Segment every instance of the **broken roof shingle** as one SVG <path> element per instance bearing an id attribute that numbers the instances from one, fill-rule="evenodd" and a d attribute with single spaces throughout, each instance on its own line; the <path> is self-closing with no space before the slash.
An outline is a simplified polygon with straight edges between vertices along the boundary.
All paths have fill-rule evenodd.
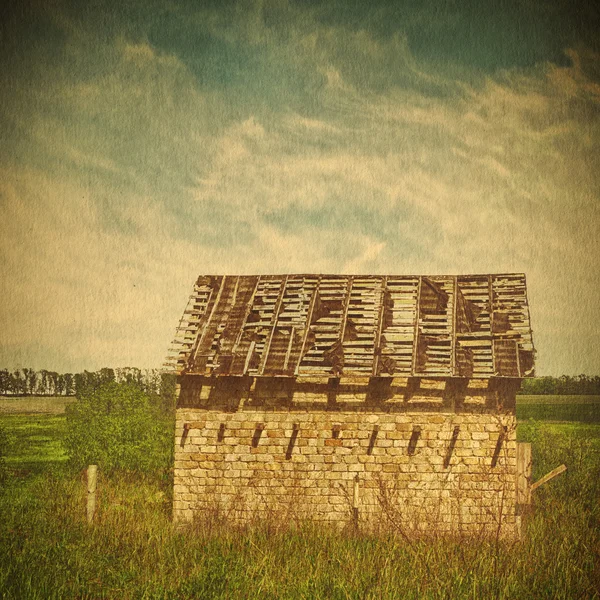
<path id="1" fill-rule="evenodd" d="M 534 353 L 524 274 L 496 274 L 492 275 L 431 276 L 276 275 L 254 276 L 202 276 L 198 278 L 177 332 L 168 362 L 170 369 L 178 373 L 190 373 L 208 376 L 232 375 L 301 377 L 305 376 L 364 377 L 378 376 L 481 377 L 523 377 L 533 375 Z"/>

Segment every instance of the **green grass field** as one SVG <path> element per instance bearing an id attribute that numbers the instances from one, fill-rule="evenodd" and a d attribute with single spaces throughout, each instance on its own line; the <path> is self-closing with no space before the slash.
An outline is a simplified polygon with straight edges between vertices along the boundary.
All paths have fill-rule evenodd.
<path id="1" fill-rule="evenodd" d="M 522 395 L 517 397 L 517 418 L 522 421 L 530 419 L 549 421 L 577 421 L 585 423 L 600 423 L 600 396 L 559 396 L 555 395 L 535 396 Z"/>
<path id="2" fill-rule="evenodd" d="M 49 467 L 59 465 L 67 460 L 62 441 L 65 431 L 65 415 L 41 414 L 24 415 L 18 414 L 0 414 L 0 423 L 8 433 L 8 444 L 6 460 L 7 467 L 16 475 L 43 472 Z"/>
<path id="3" fill-rule="evenodd" d="M 524 516 L 525 532 L 524 540 L 513 545 L 443 539 L 404 541 L 400 536 L 378 537 L 340 534 L 308 526 L 294 531 L 260 529 L 232 531 L 220 527 L 175 531 L 170 522 L 171 483 L 163 474 L 146 478 L 134 473 L 107 478 L 100 473 L 97 520 L 91 528 L 86 525 L 84 475 L 70 470 L 60 443 L 66 427 L 64 415 L 0 415 L 0 424 L 8 433 L 7 476 L 0 486 L 0 599 L 80 599 L 299 598 L 479 598 L 600 598 L 600 425 L 594 422 L 529 420 L 519 423 L 518 439 L 532 442 L 535 480 L 564 461 L 569 470 L 537 491 L 530 511 Z M 519 409 L 538 406 L 540 402 L 519 399 Z M 566 403 L 552 400 L 546 405 L 559 406 Z"/>

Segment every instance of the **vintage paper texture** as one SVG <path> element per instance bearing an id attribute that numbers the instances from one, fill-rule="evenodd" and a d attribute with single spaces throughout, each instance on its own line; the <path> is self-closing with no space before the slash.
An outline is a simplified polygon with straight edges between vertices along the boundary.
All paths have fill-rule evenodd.
<path id="1" fill-rule="evenodd" d="M 598 197 L 600 98 L 598 45 L 593 15 L 584 6 L 520 4 L 509 9 L 502 2 L 479 12 L 469 5 L 320 2 L 278 2 L 213 3 L 143 2 L 84 4 L 25 2 L 3 10 L 0 60 L 1 122 L 0 179 L 1 242 L 0 365 L 69 371 L 128 365 L 160 367 L 193 281 L 201 273 L 230 274 L 282 273 L 445 274 L 519 272 L 526 273 L 539 374 L 599 374 L 599 201 Z"/>

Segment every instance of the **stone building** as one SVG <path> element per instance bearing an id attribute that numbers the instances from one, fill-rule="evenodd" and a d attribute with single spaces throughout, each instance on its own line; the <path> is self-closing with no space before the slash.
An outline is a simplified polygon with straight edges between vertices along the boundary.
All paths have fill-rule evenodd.
<path id="1" fill-rule="evenodd" d="M 170 360 L 179 382 L 175 443 L 174 519 L 177 523 L 219 515 L 232 523 L 271 520 L 276 523 L 312 520 L 371 530 L 381 528 L 409 534 L 425 533 L 519 535 L 519 508 L 529 497 L 528 456 L 521 456 L 516 439 L 515 396 L 522 378 L 533 374 L 534 355 L 524 274 L 455 276 L 349 276 L 329 275 L 199 276 L 178 330 Z"/>

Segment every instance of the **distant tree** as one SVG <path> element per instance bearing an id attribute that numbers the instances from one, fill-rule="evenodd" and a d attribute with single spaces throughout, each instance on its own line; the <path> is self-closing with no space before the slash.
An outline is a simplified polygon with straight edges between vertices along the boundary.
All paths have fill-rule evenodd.
<path id="1" fill-rule="evenodd" d="M 93 390 L 99 386 L 99 374 L 85 370 L 83 372 L 74 374 L 74 380 L 75 394 L 78 396 L 91 390 Z"/>
<path id="2" fill-rule="evenodd" d="M 63 383 L 62 376 L 56 372 L 52 371 L 53 372 L 49 372 L 50 386 L 51 390 L 50 391 L 51 395 L 62 395 L 63 391 Z"/>
<path id="3" fill-rule="evenodd" d="M 532 378 L 527 378 L 522 381 L 520 392 L 521 394 L 542 395 L 548 395 L 552 394 L 559 395 L 600 395 L 600 376 L 595 376 L 591 377 L 583 374 L 574 377 L 566 375 L 555 377 L 548 376 Z"/>
<path id="4" fill-rule="evenodd" d="M 74 376 L 70 373 L 66 373 L 62 375 L 64 387 L 64 391 L 65 395 L 70 396 L 74 394 L 75 392 Z"/>
<path id="5" fill-rule="evenodd" d="M 36 374 L 36 384 L 35 393 L 39 395 L 47 395 L 49 392 L 49 383 L 48 370 L 43 369 Z"/>
<path id="6" fill-rule="evenodd" d="M 37 381 L 37 375 L 36 371 L 30 368 L 23 368 L 22 371 L 25 384 L 24 388 L 24 394 L 31 395 L 35 394 L 36 387 Z"/>
<path id="7" fill-rule="evenodd" d="M 0 394 L 12 394 L 12 374 L 6 369 L 2 369 L 0 372 Z"/>
<path id="8" fill-rule="evenodd" d="M 26 393 L 26 381 L 25 377 L 20 370 L 15 370 L 12 375 L 13 387 L 13 393 L 18 395 Z"/>
<path id="9" fill-rule="evenodd" d="M 540 393 L 546 395 L 552 394 L 556 394 L 556 382 L 554 378 L 546 376 L 540 379 Z"/>
<path id="10" fill-rule="evenodd" d="M 122 376 L 125 382 L 128 383 L 140 385 L 144 382 L 143 381 L 141 370 L 135 367 L 126 367 L 122 369 Z"/>
<path id="11" fill-rule="evenodd" d="M 27 393 L 30 395 L 34 395 L 37 387 L 38 373 L 33 369 L 29 369 L 26 376 L 27 386 Z"/>
<path id="12" fill-rule="evenodd" d="M 593 382 L 592 378 L 584 374 L 580 374 L 574 378 L 575 380 L 575 385 L 578 394 L 593 394 Z"/>
<path id="13" fill-rule="evenodd" d="M 107 383 L 115 382 L 115 371 L 111 368 L 102 368 L 96 375 L 96 384 L 101 386 Z"/>
<path id="14" fill-rule="evenodd" d="M 83 373 L 75 373 L 73 377 L 73 383 L 76 396 L 83 393 L 86 386 L 86 379 Z"/>
<path id="15" fill-rule="evenodd" d="M 160 394 L 161 386 L 161 372 L 157 369 L 144 369 L 142 373 L 142 377 L 144 384 L 144 388 L 148 393 L 153 394 Z"/>

